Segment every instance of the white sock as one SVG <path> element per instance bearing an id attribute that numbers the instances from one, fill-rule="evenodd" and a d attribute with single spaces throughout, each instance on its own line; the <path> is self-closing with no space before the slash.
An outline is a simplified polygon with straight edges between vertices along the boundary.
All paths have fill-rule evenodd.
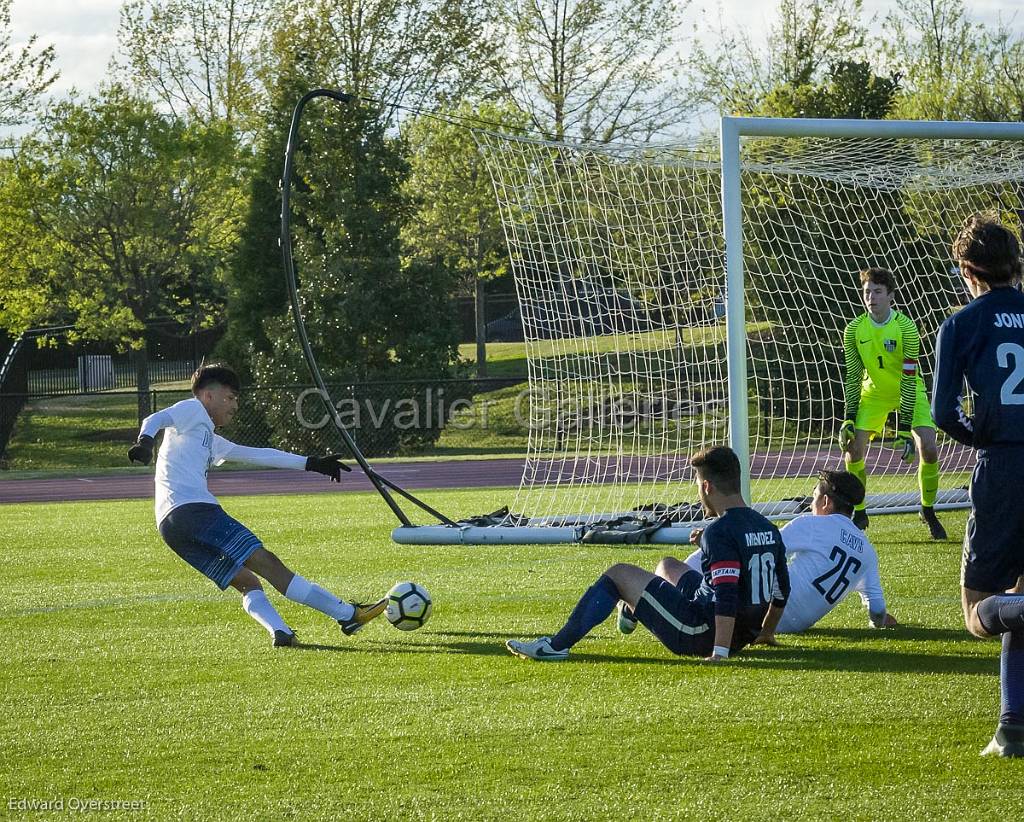
<path id="1" fill-rule="evenodd" d="M 242 599 L 243 609 L 272 635 L 279 630 L 293 633 L 284 621 L 278 612 L 262 590 L 254 590 L 246 593 Z"/>
<path id="2" fill-rule="evenodd" d="M 336 620 L 348 620 L 355 614 L 354 606 L 335 596 L 320 586 L 307 580 L 300 575 L 295 574 L 285 593 L 286 598 L 317 610 Z"/>

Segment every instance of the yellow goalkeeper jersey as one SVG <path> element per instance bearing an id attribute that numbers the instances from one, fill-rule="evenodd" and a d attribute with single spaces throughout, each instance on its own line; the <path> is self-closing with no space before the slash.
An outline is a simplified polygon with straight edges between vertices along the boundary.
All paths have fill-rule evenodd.
<path id="1" fill-rule="evenodd" d="M 862 314 L 847 325 L 844 335 L 845 362 L 845 419 L 856 420 L 862 392 L 869 392 L 872 398 L 891 403 L 894 409 L 898 407 L 900 425 L 909 428 L 913 417 L 918 384 L 923 388 L 923 382 L 918 373 L 918 360 L 920 352 L 920 335 L 914 322 L 901 312 L 892 309 L 888 322 L 877 324 L 868 313 Z"/>

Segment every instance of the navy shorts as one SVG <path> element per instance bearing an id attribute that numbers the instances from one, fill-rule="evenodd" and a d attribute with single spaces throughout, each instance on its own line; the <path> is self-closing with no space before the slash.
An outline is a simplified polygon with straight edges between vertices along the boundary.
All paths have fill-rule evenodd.
<path id="1" fill-rule="evenodd" d="M 993 448 L 979 453 L 970 484 L 971 510 L 965 533 L 961 580 L 964 587 L 983 592 L 1001 592 L 1013 587 L 1024 570 L 1024 508 L 1018 491 L 1024 474 L 1024 447 L 1009 447 Z"/>
<path id="2" fill-rule="evenodd" d="M 191 566 L 214 582 L 222 591 L 226 588 L 253 552 L 262 547 L 261 541 L 246 527 L 231 517 L 218 505 L 203 503 L 193 503 L 180 506 L 172 510 L 159 524 L 159 531 L 166 544 Z"/>
<path id="3" fill-rule="evenodd" d="M 650 581 L 641 595 L 634 611 L 635 618 L 655 635 L 674 654 L 709 656 L 713 649 L 715 632 L 714 607 L 712 600 L 694 599 L 695 595 L 702 581 L 702 575 L 695 571 L 689 571 L 682 576 L 676 586 L 659 576 Z"/>

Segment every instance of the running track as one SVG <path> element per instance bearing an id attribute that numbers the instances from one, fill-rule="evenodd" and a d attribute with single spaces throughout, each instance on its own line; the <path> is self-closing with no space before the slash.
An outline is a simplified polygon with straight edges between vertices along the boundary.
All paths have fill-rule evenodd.
<path id="1" fill-rule="evenodd" d="M 100 476 L 71 476 L 59 478 L 0 480 L 0 503 L 45 502 L 145 498 L 152 498 L 154 489 L 152 469 L 140 468 L 137 472 Z M 427 461 L 382 463 L 377 469 L 381 475 L 407 490 L 501 487 L 518 487 L 523 473 L 524 458 L 516 458 L 433 462 Z M 282 470 L 210 471 L 209 488 L 215 496 L 304 493 L 360 492 L 374 490 L 369 480 L 356 467 L 352 473 L 343 474 L 340 484 L 331 483 L 319 474 Z M 838 467 L 836 452 L 829 450 L 797 450 L 752 457 L 753 476 L 811 476 L 824 467 Z M 687 460 L 681 456 L 641 457 L 624 456 L 617 458 L 595 458 L 606 463 L 599 472 L 608 482 L 615 478 L 627 481 L 681 477 Z M 571 477 L 596 473 L 573 460 L 543 460 L 533 464 L 534 480 L 549 483 L 570 481 Z M 942 456 L 943 470 L 970 470 L 974 455 L 966 449 L 952 449 Z M 895 452 L 874 448 L 869 454 L 869 470 L 873 473 L 886 473 L 898 463 Z"/>
<path id="2" fill-rule="evenodd" d="M 59 478 L 0 480 L 0 503 L 43 502 L 146 498 L 154 497 L 153 470 L 140 468 L 137 473 Z M 400 462 L 382 464 L 376 468 L 380 474 L 407 490 L 500 486 L 518 487 L 522 474 L 523 459 L 476 460 L 441 462 Z M 319 474 L 284 470 L 254 470 L 210 471 L 209 487 L 214 496 L 372 491 L 374 486 L 356 467 L 352 473 L 342 475 L 340 484 L 332 483 Z"/>

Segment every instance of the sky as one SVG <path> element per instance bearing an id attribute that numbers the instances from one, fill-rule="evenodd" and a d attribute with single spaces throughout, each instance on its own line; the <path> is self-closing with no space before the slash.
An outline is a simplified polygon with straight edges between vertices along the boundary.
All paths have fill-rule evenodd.
<path id="1" fill-rule="evenodd" d="M 107 74 L 107 67 L 116 47 L 121 0 L 14 0 L 12 7 L 13 40 L 16 45 L 25 42 L 32 33 L 38 34 L 40 43 L 55 45 L 57 53 L 57 64 L 62 75 L 52 89 L 59 97 L 74 87 L 85 92 L 94 90 Z M 762 41 L 774 16 L 778 0 L 692 0 L 687 22 L 698 24 L 705 20 L 722 20 L 729 28 L 741 24 L 754 41 Z M 994 25 L 1001 15 L 1005 23 L 1014 18 L 1014 29 L 1024 28 L 1024 4 L 1019 0 L 971 0 L 967 4 L 973 19 Z M 864 0 L 863 6 L 867 16 L 875 14 L 880 20 L 898 4 L 890 0 Z"/>

